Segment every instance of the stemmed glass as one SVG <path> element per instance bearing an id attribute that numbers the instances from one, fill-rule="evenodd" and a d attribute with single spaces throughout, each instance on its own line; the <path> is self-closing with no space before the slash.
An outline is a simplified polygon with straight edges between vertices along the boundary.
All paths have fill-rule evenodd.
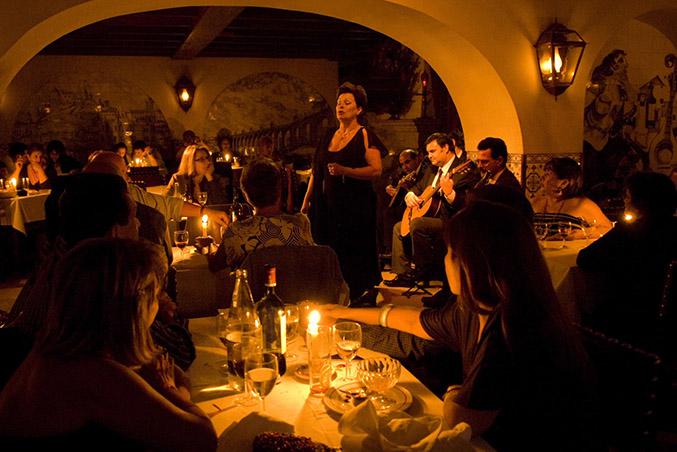
<path id="1" fill-rule="evenodd" d="M 276 356 L 271 353 L 256 353 L 248 356 L 245 361 L 244 368 L 247 382 L 252 392 L 261 399 L 262 412 L 265 412 L 265 398 L 273 389 L 279 376 L 278 361 Z"/>
<path id="2" fill-rule="evenodd" d="M 396 402 L 384 394 L 396 385 L 399 379 L 401 371 L 401 363 L 395 359 L 387 357 L 368 359 L 358 363 L 358 367 L 357 376 L 370 392 L 377 393 L 370 397 L 375 406 L 376 410 L 381 412 L 386 411 Z"/>
<path id="3" fill-rule="evenodd" d="M 218 332 L 219 338 L 226 348 L 227 354 L 228 368 L 231 374 L 241 379 L 245 379 L 245 364 L 247 359 L 251 356 L 260 353 L 261 347 L 260 340 L 256 331 L 243 331 L 241 325 L 226 324 L 224 327 L 220 327 Z M 247 388 L 247 384 L 242 384 L 243 394 L 234 400 L 236 404 L 242 406 L 252 406 L 256 402 Z"/>
<path id="4" fill-rule="evenodd" d="M 296 339 L 298 335 L 299 319 L 299 309 L 297 305 L 293 304 L 285 304 L 284 308 L 286 316 L 286 339 L 287 343 L 289 343 Z M 298 355 L 292 353 L 287 350 L 286 357 L 288 359 L 295 359 Z"/>
<path id="5" fill-rule="evenodd" d="M 185 248 L 189 242 L 189 232 L 185 230 L 179 230 L 174 232 L 174 241 L 176 245 L 181 251 L 183 253 Z"/>
<path id="6" fill-rule="evenodd" d="M 562 248 L 566 247 L 565 243 L 572 233 L 573 229 L 573 226 L 571 222 L 560 222 L 558 225 L 558 231 L 562 239 Z"/>
<path id="7" fill-rule="evenodd" d="M 351 376 L 350 369 L 350 363 L 357 353 L 362 344 L 362 332 L 360 324 L 353 322 L 339 322 L 334 325 L 333 330 L 333 335 L 336 346 L 337 352 L 343 360 L 345 364 L 343 381 L 349 381 Z"/>
<path id="8" fill-rule="evenodd" d="M 539 241 L 541 241 L 545 240 L 548 234 L 548 229 L 549 231 L 548 225 L 545 223 L 535 223 L 534 226 L 534 230 L 536 237 Z"/>

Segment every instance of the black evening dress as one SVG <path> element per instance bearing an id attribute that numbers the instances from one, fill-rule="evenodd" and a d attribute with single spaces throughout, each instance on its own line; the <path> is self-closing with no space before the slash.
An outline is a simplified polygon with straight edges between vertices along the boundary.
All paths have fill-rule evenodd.
<path id="1" fill-rule="evenodd" d="M 376 196 L 371 181 L 357 179 L 345 176 L 333 176 L 329 174 L 327 164 L 336 163 L 347 167 L 358 168 L 368 166 L 365 156 L 364 136 L 361 128 L 347 145 L 335 152 L 327 150 L 336 129 L 330 129 L 316 150 L 313 165 L 313 196 L 311 202 L 311 218 L 313 237 L 316 243 L 329 246 L 337 253 L 343 276 L 349 287 L 351 299 L 356 299 L 366 290 L 377 284 L 381 280 L 378 264 L 376 228 Z M 366 128 L 368 136 L 369 146 L 378 148 L 381 154 L 387 153 L 385 147 L 375 134 Z"/>

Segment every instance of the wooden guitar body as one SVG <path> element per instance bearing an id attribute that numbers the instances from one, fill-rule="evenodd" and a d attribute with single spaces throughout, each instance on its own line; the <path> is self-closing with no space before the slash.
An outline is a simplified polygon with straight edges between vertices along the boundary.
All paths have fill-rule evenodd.
<path id="1" fill-rule="evenodd" d="M 407 207 L 403 216 L 400 228 L 400 234 L 403 236 L 409 235 L 411 228 L 411 222 L 413 219 L 426 216 L 431 217 L 436 217 L 440 211 L 441 205 L 440 199 L 433 196 L 437 190 L 430 186 L 424 190 L 424 191 L 420 198 L 426 200 L 419 206 L 411 207 Z"/>

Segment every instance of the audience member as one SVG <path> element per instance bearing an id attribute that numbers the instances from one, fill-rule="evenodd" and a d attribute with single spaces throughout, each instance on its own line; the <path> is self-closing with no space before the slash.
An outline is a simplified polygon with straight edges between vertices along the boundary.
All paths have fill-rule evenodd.
<path id="1" fill-rule="evenodd" d="M 161 174 L 166 174 L 166 167 L 162 158 L 158 152 L 141 140 L 138 140 L 133 143 L 132 150 L 131 161 L 134 166 L 145 166 L 158 167 Z"/>
<path id="2" fill-rule="evenodd" d="M 253 161 L 244 169 L 241 180 L 242 189 L 247 201 L 255 207 L 256 213 L 253 217 L 233 223 L 224 233 L 221 244 L 215 254 L 208 256 L 209 268 L 213 272 L 225 269 L 235 270 L 241 264 L 249 253 L 261 247 L 284 246 L 301 246 L 314 244 L 307 215 L 299 213 L 292 215 L 284 214 L 281 209 L 281 202 L 282 178 L 280 169 L 271 159 L 258 159 Z"/>
<path id="3" fill-rule="evenodd" d="M 197 145 L 197 137 L 194 131 L 190 130 L 183 131 L 182 140 L 182 145 L 179 149 L 176 154 L 176 162 L 181 162 L 185 150 L 186 150 L 191 146 Z"/>
<path id="4" fill-rule="evenodd" d="M 80 169 L 82 165 L 75 159 L 67 154 L 66 153 L 65 145 L 60 140 L 51 140 L 46 147 L 46 152 L 48 159 L 48 172 L 50 172 L 57 176 L 72 174 L 74 172 Z"/>
<path id="5" fill-rule="evenodd" d="M 256 142 L 255 154 L 256 158 L 267 158 L 279 162 L 280 158 L 274 150 L 273 141 L 271 137 L 267 135 L 265 135 L 258 138 Z"/>
<path id="6" fill-rule="evenodd" d="M 492 203 L 476 202 L 455 215 L 443 228 L 446 246 L 445 269 L 452 292 L 458 295 L 459 301 L 438 309 L 422 310 L 418 308 L 387 305 L 380 309 L 348 309 L 336 306 L 321 306 L 325 321 L 344 318 L 371 324 L 379 324 L 437 341 L 459 352 L 463 361 L 463 384 L 449 388 L 444 399 L 444 417 L 449 427 L 464 421 L 471 425 L 473 435 L 480 435 L 498 450 L 524 450 L 548 444 L 550 450 L 574 450 L 590 448 L 595 409 L 589 379 L 586 356 L 579 339 L 564 315 L 556 298 L 548 270 L 530 224 L 515 210 Z"/>
<path id="7" fill-rule="evenodd" d="M 506 166 L 508 158 L 507 148 L 505 143 L 501 138 L 487 137 L 479 142 L 477 147 L 478 151 L 477 164 L 481 171 L 482 177 L 477 185 L 498 185 L 505 186 L 520 191 L 522 190 L 520 183 L 514 175 Z"/>
<path id="8" fill-rule="evenodd" d="M 42 145 L 38 143 L 34 143 L 28 146 L 26 161 L 20 158 L 16 160 L 15 172 L 11 176 L 11 178 L 16 178 L 18 183 L 24 178 L 28 178 L 30 186 L 22 188 L 39 189 L 50 188 L 50 183 L 52 179 L 56 177 L 55 173 L 48 173 L 46 170 L 46 163 L 44 160 L 44 154 Z"/>
<path id="9" fill-rule="evenodd" d="M 158 310 L 158 295 L 161 291 L 167 265 L 159 249 L 143 242 L 119 239 L 93 239 L 84 242 L 67 253 L 56 267 L 51 283 L 53 288 L 48 319 L 31 352 L 0 394 L 0 437 L 6 450 L 90 450 L 97 449 L 214 451 L 216 446 L 216 435 L 208 416 L 191 401 L 187 378 L 169 359 L 155 348 L 149 330 Z"/>
<path id="10" fill-rule="evenodd" d="M 545 222 L 570 221 L 581 226 L 596 226 L 598 234 L 603 234 L 611 228 L 611 223 L 601 210 L 598 205 L 581 193 L 583 183 L 579 164 L 571 158 L 552 158 L 545 166 L 545 171 L 542 194 L 531 200 L 537 219 Z M 573 233 L 580 235 L 580 230 Z"/>
<path id="11" fill-rule="evenodd" d="M 130 165 L 130 158 L 129 158 L 127 145 L 123 142 L 120 142 L 115 144 L 113 148 L 113 152 L 120 156 L 124 161 L 126 166 L 129 167 Z"/>
<path id="12" fill-rule="evenodd" d="M 601 279 L 599 286 L 604 289 L 595 297 L 595 305 L 586 323 L 611 335 L 651 351 L 657 351 L 656 336 L 659 305 L 668 264 L 677 258 L 677 220 L 674 216 L 677 201 L 675 187 L 667 176 L 659 173 L 640 172 L 628 177 L 625 186 L 625 198 L 626 212 L 635 218 L 631 221 L 620 221 L 612 230 L 578 253 L 577 265 L 586 272 L 594 273 L 595 277 Z M 671 330 L 674 334 L 677 329 L 673 326 Z M 674 339 L 670 345 L 677 343 Z"/>
<path id="13" fill-rule="evenodd" d="M 8 172 L 10 173 L 9 178 L 19 178 L 19 172 L 21 168 L 27 159 L 26 153 L 27 149 L 27 145 L 23 143 L 17 142 L 9 144 L 8 155 L 11 161 L 11 166 L 8 167 Z"/>
<path id="14" fill-rule="evenodd" d="M 165 196 L 175 196 L 176 184 L 178 184 L 179 194 L 183 195 L 185 199 L 198 202 L 198 193 L 207 192 L 207 205 L 225 204 L 232 202 L 232 193 L 229 180 L 215 173 L 215 168 L 207 149 L 194 145 L 186 148 L 184 152 L 177 172 L 171 178 L 164 192 Z"/>

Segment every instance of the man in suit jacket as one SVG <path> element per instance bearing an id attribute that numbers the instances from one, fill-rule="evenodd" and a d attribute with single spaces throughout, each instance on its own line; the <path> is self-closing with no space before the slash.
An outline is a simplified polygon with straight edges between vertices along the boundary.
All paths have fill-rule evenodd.
<path id="1" fill-rule="evenodd" d="M 508 154 L 506 144 L 502 139 L 493 137 L 487 137 L 479 142 L 477 164 L 483 176 L 476 186 L 487 185 L 496 185 L 503 186 L 522 191 L 522 187 L 513 173 L 506 168 Z"/>
<path id="2" fill-rule="evenodd" d="M 415 218 L 411 222 L 409 235 L 403 238 L 401 234 L 401 222 L 396 224 L 393 229 L 392 270 L 398 275 L 395 279 L 383 282 L 389 286 L 411 286 L 419 276 L 429 279 L 434 270 L 443 271 L 444 248 L 441 237 L 442 220 L 449 217 L 463 206 L 465 192 L 476 184 L 479 177 L 476 167 L 469 167 L 468 171 L 452 176 L 453 170 L 467 161 L 467 154 L 458 144 L 460 139 L 443 133 L 433 133 L 426 141 L 426 148 L 430 162 L 438 171 L 429 185 L 438 190 L 434 196 L 440 200 L 440 208 L 436 216 Z M 420 205 L 421 199 L 411 190 L 405 197 L 405 202 L 409 208 Z M 408 263 L 409 257 L 414 261 L 418 275 L 411 275 Z M 406 249 L 411 243 L 411 250 Z"/>

